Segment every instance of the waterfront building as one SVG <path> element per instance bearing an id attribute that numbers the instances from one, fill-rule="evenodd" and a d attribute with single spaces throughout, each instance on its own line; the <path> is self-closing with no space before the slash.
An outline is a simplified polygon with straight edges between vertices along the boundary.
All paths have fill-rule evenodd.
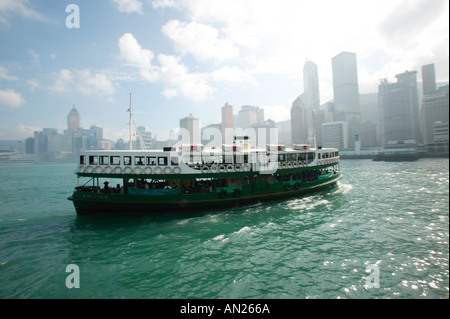
<path id="1" fill-rule="evenodd" d="M 200 144 L 201 142 L 200 119 L 193 117 L 191 113 L 190 115 L 184 118 L 180 119 L 180 128 L 185 129 L 189 134 L 189 140 L 184 142 L 187 144 Z"/>
<path id="2" fill-rule="evenodd" d="M 335 120 L 340 121 L 344 121 L 348 123 L 349 135 L 348 134 L 349 139 L 348 143 L 349 147 L 354 147 L 354 136 L 359 134 L 360 111 L 359 88 L 357 70 L 357 62 L 355 53 L 347 52 L 342 52 L 333 58 L 332 59 L 333 86 L 334 98 L 334 104 Z"/>
<path id="3" fill-rule="evenodd" d="M 322 139 L 323 143 L 322 147 L 326 148 L 331 147 L 339 147 L 340 150 L 344 150 L 348 149 L 348 124 L 343 121 L 335 121 L 337 122 L 322 123 Z"/>
<path id="4" fill-rule="evenodd" d="M 396 75 L 397 83 L 390 83 L 384 78 L 379 85 L 379 108 L 381 141 L 382 146 L 387 145 L 389 141 L 415 140 L 417 144 L 420 140 L 419 119 L 419 111 L 416 76 L 418 71 L 408 71 Z"/>
<path id="5" fill-rule="evenodd" d="M 231 141 L 233 141 L 234 117 L 233 119 L 233 107 L 227 103 L 221 108 L 222 114 L 222 121 L 221 125 L 222 139 L 222 143 L 227 143 L 231 144 Z"/>
<path id="6" fill-rule="evenodd" d="M 320 106 L 320 98 L 319 87 L 318 70 L 317 65 L 311 61 L 307 60 L 304 65 L 303 71 L 304 89 L 303 100 L 305 105 L 308 109 L 318 111 Z"/>
<path id="7" fill-rule="evenodd" d="M 307 110 L 300 96 L 292 103 L 291 112 L 291 144 L 306 144 L 308 141 L 308 116 Z"/>

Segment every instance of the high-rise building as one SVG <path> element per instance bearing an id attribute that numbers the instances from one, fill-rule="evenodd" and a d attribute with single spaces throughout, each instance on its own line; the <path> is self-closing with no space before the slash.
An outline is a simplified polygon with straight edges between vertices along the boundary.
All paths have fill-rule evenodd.
<path id="1" fill-rule="evenodd" d="M 234 119 L 233 118 L 233 107 L 227 103 L 222 107 L 222 121 L 221 125 L 222 139 L 222 143 L 227 143 L 231 144 L 233 140 Z"/>
<path id="2" fill-rule="evenodd" d="M 324 148 L 337 148 L 340 150 L 344 150 L 348 148 L 348 143 L 347 145 L 348 137 L 348 126 L 346 122 L 342 121 L 336 121 L 338 122 L 322 123 L 322 139 Z"/>
<path id="3" fill-rule="evenodd" d="M 199 119 L 194 117 L 193 117 L 191 113 L 190 115 L 184 118 L 180 119 L 180 128 L 182 128 L 186 130 L 189 134 L 189 140 L 184 142 L 191 144 L 200 144 L 201 142 L 201 138 L 200 123 Z"/>
<path id="4" fill-rule="evenodd" d="M 405 71 L 407 72 L 396 75 L 397 83 L 389 83 L 386 79 L 381 81 L 379 88 L 379 107 L 380 125 L 381 141 L 382 145 L 386 145 L 390 141 L 416 140 L 417 144 L 420 140 L 419 119 L 419 111 L 417 87 L 417 83 L 416 79 L 417 71 Z"/>
<path id="5" fill-rule="evenodd" d="M 422 66 L 423 92 L 423 98 L 421 112 L 421 126 L 423 141 L 426 143 L 434 143 L 433 130 L 433 126 L 435 122 L 442 121 L 448 123 L 449 115 L 449 86 L 447 85 L 436 90 L 435 69 L 433 63 L 428 65 Z"/>
<path id="6" fill-rule="evenodd" d="M 240 111 L 239 112 L 239 127 L 243 129 L 246 129 L 254 125 L 264 123 L 264 110 L 258 107 L 247 105 L 246 106 L 242 106 Z"/>
<path id="7" fill-rule="evenodd" d="M 348 145 L 350 148 L 354 146 L 354 136 L 359 135 L 360 110 L 359 89 L 357 70 L 357 62 L 355 53 L 346 52 L 342 52 L 333 58 L 332 59 L 333 86 L 334 96 L 334 103 L 335 119 L 338 121 L 344 121 L 348 123 L 349 137 Z"/>
<path id="8" fill-rule="evenodd" d="M 308 133 L 307 110 L 301 98 L 299 97 L 292 103 L 291 114 L 291 144 L 307 144 L 309 135 Z"/>
<path id="9" fill-rule="evenodd" d="M 321 146 L 323 145 L 322 132 L 322 124 L 326 122 L 325 120 L 326 118 L 326 111 L 324 110 L 317 110 L 313 111 L 313 125 L 315 141 L 316 146 Z"/>
<path id="10" fill-rule="evenodd" d="M 303 70 L 304 90 L 304 96 L 303 101 L 304 99 L 305 106 L 311 110 L 319 110 L 320 104 L 319 82 L 318 75 L 318 69 L 316 64 L 311 61 L 307 60 L 305 63 Z"/>
<path id="11" fill-rule="evenodd" d="M 433 64 L 430 64 L 422 66 L 422 70 L 423 88 L 423 94 L 425 95 L 432 94 L 436 92 L 436 88 L 435 69 L 435 65 Z"/>
<path id="12" fill-rule="evenodd" d="M 75 104 L 69 113 L 67 118 L 68 124 L 68 130 L 70 130 L 73 132 L 77 132 L 79 128 L 80 124 L 80 118 L 79 113 L 76 109 L 75 106 Z"/>

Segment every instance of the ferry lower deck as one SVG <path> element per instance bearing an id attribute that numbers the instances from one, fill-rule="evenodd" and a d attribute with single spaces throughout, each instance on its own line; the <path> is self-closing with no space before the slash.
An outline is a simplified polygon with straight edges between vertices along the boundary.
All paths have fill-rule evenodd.
<path id="1" fill-rule="evenodd" d="M 77 187 L 71 198 L 78 214 L 89 214 L 102 212 L 111 213 L 138 213 L 165 212 L 170 211 L 178 213 L 214 209 L 222 209 L 243 206 L 263 202 L 279 200 L 291 197 L 299 197 L 309 193 L 323 190 L 334 185 L 343 177 L 335 165 L 318 169 L 313 168 L 275 174 L 243 173 L 239 176 L 233 175 L 233 177 L 221 176 L 212 177 L 168 179 L 150 179 L 134 177 L 120 180 L 116 179 L 94 178 L 89 179 L 86 184 Z"/>

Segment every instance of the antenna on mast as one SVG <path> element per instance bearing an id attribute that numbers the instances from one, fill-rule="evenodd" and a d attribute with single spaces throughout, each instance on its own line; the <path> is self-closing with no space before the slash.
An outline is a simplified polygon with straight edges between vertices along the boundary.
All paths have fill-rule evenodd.
<path id="1" fill-rule="evenodd" d="M 138 136 L 141 147 L 144 150 L 146 150 L 146 147 L 139 130 L 138 131 L 136 123 L 132 114 L 132 95 L 130 92 L 130 106 L 128 110 L 126 111 L 130 113 L 129 126 L 129 137 L 130 139 L 129 150 L 132 150 L 132 135 L 133 137 L 132 131 L 132 127 L 134 123 L 134 125 L 135 129 Z"/>

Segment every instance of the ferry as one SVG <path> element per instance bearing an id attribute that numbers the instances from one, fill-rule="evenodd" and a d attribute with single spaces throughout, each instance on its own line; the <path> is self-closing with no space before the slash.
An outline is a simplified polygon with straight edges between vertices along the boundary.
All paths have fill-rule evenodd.
<path id="1" fill-rule="evenodd" d="M 308 193 L 321 191 L 333 186 L 341 179 L 339 150 L 334 148 L 313 148 L 305 144 L 293 145 L 292 149 L 282 145 L 267 144 L 265 148 L 259 149 L 251 147 L 248 139 L 235 139 L 234 144 L 224 144 L 220 147 L 206 147 L 201 144 L 184 144 L 159 150 L 136 150 L 84 151 L 79 155 L 76 172 L 78 183 L 73 193 L 68 199 L 72 200 L 77 214 L 82 215 L 97 213 L 118 213 L 187 212 L 224 209 L 303 196 Z"/>
<path id="2" fill-rule="evenodd" d="M 383 149 L 376 153 L 374 157 L 373 156 L 373 161 L 385 161 L 389 162 L 402 161 L 415 161 L 419 159 L 419 153 L 417 147 L 416 140 L 401 140 L 399 141 L 390 141 L 385 145 Z"/>

